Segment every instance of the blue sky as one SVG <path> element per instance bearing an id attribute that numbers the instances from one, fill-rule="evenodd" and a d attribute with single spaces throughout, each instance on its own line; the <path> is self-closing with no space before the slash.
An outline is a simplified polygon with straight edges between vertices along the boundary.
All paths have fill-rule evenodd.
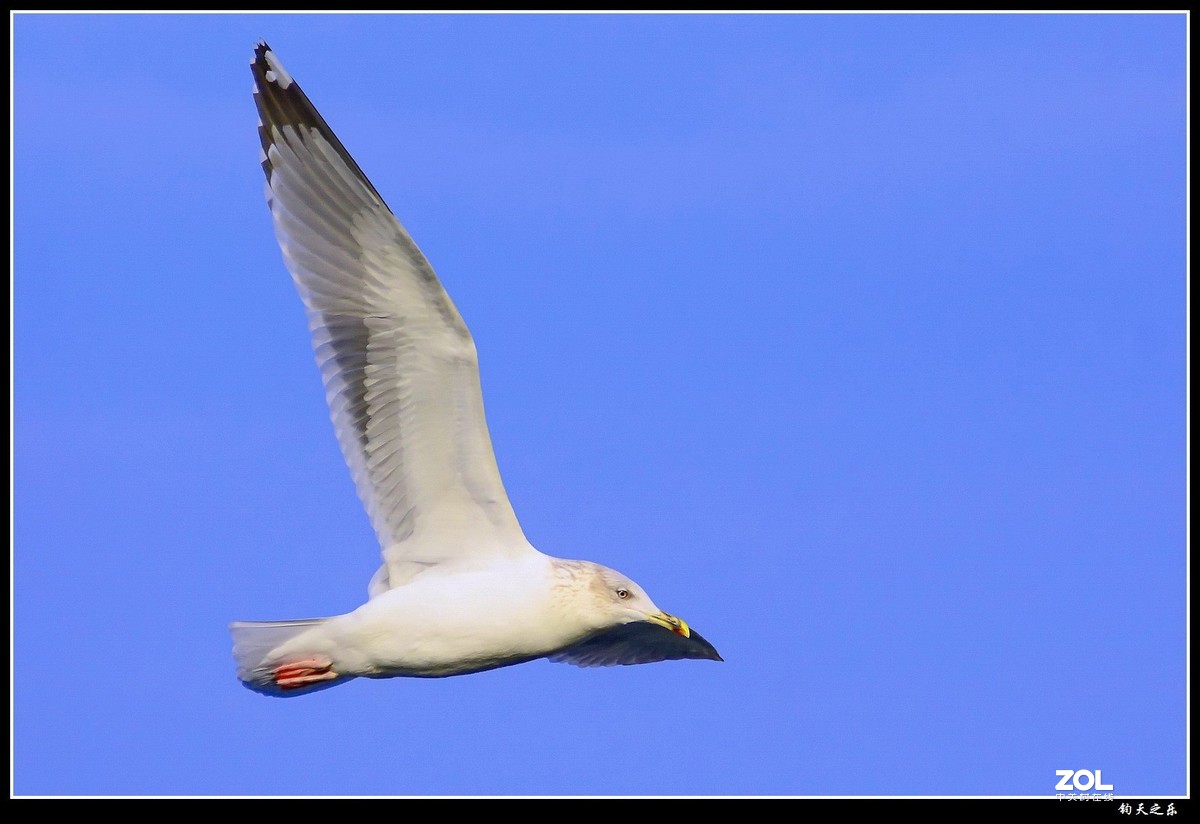
<path id="1" fill-rule="evenodd" d="M 1118 795 L 1172 795 L 1186 792 L 1186 475 L 1185 17 L 1181 16 L 587 16 L 17 15 L 14 28 L 14 791 L 19 794 L 424 794 L 1053 795 L 1057 769 L 1099 769 Z M 546 553 L 598 561 L 628 574 L 715 644 L 725 658 L 595 670 L 540 662 L 454 679 L 363 681 L 283 702 L 249 693 L 235 679 L 226 622 L 336 614 L 361 604 L 379 552 L 332 434 L 299 300 L 282 263 L 263 196 L 248 59 L 258 37 L 266 38 L 430 258 L 477 340 L 490 430 L 507 488 L 528 538 Z"/>

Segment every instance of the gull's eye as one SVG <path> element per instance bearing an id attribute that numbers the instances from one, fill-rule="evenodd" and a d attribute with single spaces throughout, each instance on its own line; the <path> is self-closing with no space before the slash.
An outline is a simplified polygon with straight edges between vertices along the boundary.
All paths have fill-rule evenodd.
<path id="1" fill-rule="evenodd" d="M 623 600 L 629 598 L 630 594 L 629 590 L 622 588 L 616 589 L 616 594 L 618 598 Z"/>

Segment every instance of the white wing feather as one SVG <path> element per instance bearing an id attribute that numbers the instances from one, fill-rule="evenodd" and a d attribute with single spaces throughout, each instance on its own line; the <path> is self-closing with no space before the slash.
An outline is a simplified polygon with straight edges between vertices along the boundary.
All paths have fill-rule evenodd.
<path id="1" fill-rule="evenodd" d="M 269 202 L 283 256 L 307 309 L 314 347 L 339 443 L 382 547 L 384 564 L 370 584 L 372 597 L 437 564 L 464 563 L 531 552 L 503 487 L 485 422 L 475 346 L 469 331 L 422 253 L 275 55 L 261 42 L 252 63 Z"/>

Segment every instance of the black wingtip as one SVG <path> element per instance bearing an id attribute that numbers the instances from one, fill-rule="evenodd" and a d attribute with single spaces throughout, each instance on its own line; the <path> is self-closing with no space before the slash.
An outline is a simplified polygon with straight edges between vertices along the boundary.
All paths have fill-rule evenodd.
<path id="1" fill-rule="evenodd" d="M 692 631 L 688 639 L 689 641 L 693 642 L 689 651 L 691 658 L 711 660 L 724 662 L 724 660 L 712 644 L 697 633 Z"/>
<path id="2" fill-rule="evenodd" d="M 272 145 L 277 142 L 291 140 L 306 141 L 308 133 L 315 133 L 338 153 L 345 164 L 376 199 L 386 208 L 386 203 L 281 61 L 265 40 L 258 40 L 250 66 L 255 82 L 254 99 L 259 115 L 261 144 L 264 156 L 270 158 Z M 303 134 L 289 138 L 283 134 L 284 127 L 294 127 Z M 269 159 L 263 162 L 263 169 L 269 181 L 272 177 L 273 168 Z"/>
<path id="3" fill-rule="evenodd" d="M 603 630 L 549 656 L 550 660 L 563 662 L 585 667 L 641 664 L 670 660 L 693 659 L 724 661 L 716 650 L 704 637 L 693 631 L 686 637 L 654 621 L 636 621 Z"/>

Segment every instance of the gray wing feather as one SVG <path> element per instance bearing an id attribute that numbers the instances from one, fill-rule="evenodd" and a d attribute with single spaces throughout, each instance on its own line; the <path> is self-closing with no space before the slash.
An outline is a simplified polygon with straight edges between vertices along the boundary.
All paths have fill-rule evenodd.
<path id="1" fill-rule="evenodd" d="M 384 552 L 384 565 L 371 582 L 372 596 L 406 581 L 427 566 L 531 551 L 517 522 L 498 472 L 484 416 L 475 346 L 468 329 L 422 253 L 303 92 L 264 43 L 259 43 L 252 63 L 267 195 L 283 257 L 307 309 L 313 345 L 339 443 Z"/>

